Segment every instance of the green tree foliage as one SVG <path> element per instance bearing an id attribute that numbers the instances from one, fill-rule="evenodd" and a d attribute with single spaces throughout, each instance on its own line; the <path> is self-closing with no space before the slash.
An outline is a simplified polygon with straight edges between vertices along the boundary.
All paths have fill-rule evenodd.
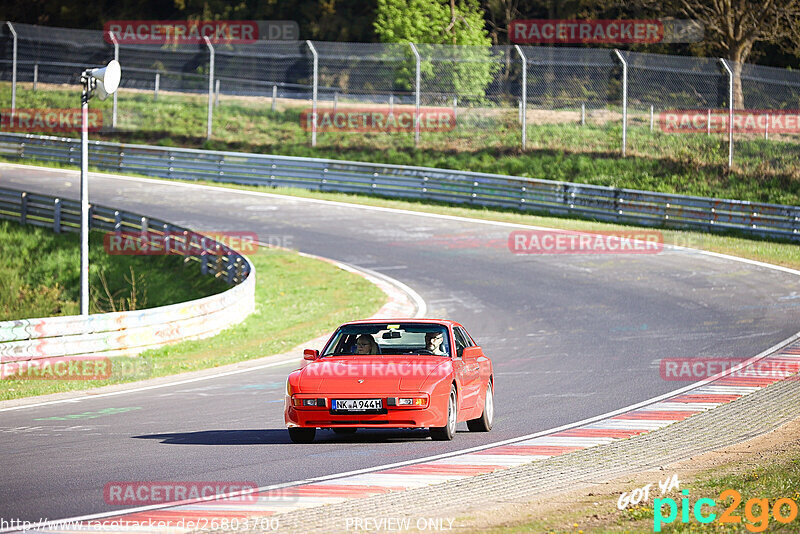
<path id="1" fill-rule="evenodd" d="M 490 48 L 491 40 L 485 26 L 484 15 L 477 0 L 451 0 L 447 2 L 440 0 L 378 0 L 374 26 L 375 33 L 383 43 L 416 43 L 422 59 L 420 69 L 423 92 L 463 95 L 474 100 L 482 100 L 488 86 L 500 66 L 493 58 Z M 402 72 L 403 85 L 409 89 L 413 87 L 414 69 L 410 68 L 408 73 Z M 457 49 L 435 45 L 455 45 L 467 45 Z M 409 48 L 409 64 L 413 66 L 413 56 Z M 436 64 L 444 60 L 447 70 Z"/>

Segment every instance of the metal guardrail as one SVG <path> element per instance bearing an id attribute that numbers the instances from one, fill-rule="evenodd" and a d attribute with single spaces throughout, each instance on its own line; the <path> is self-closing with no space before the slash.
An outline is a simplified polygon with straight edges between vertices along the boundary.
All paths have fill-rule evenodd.
<path id="1" fill-rule="evenodd" d="M 206 180 L 218 182 L 276 187 L 283 186 L 333 192 L 372 194 L 390 197 L 428 200 L 475 206 L 506 208 L 560 215 L 586 217 L 609 222 L 709 231 L 735 231 L 748 235 L 800 241 L 800 207 L 744 201 L 690 196 L 491 174 L 431 168 L 294 157 L 123 144 L 95 141 L 89 145 L 89 165 L 102 170 L 182 180 Z M 49 162 L 78 166 L 80 162 L 80 145 L 77 139 L 25 134 L 0 133 L 0 156 L 13 159 Z"/>
<path id="2" fill-rule="evenodd" d="M 90 209 L 90 228 L 134 235 L 138 232 L 146 232 L 152 236 L 162 236 L 164 244 L 174 254 L 178 251 L 184 252 L 184 262 L 198 261 L 201 274 L 220 277 L 236 286 L 218 294 L 188 302 L 142 310 L 96 314 L 88 316 L 66 316 L 28 319 L 0 322 L 0 376 L 4 376 L 2 367 L 24 361 L 45 358 L 94 354 L 105 356 L 130 355 L 178 341 L 208 337 L 243 320 L 255 309 L 255 269 L 248 259 L 225 245 L 209 238 L 196 239 L 199 234 L 163 221 L 93 204 Z M 76 201 L 3 188 L 0 192 L 0 218 L 15 220 L 21 223 L 52 228 L 54 232 L 80 231 L 80 204 Z"/>

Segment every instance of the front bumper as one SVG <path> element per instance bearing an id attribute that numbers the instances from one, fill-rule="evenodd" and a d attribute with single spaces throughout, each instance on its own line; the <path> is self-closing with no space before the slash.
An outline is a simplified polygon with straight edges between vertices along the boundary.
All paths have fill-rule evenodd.
<path id="1" fill-rule="evenodd" d="M 434 404 L 426 393 L 399 392 L 391 395 L 343 395 L 325 396 L 318 394 L 285 396 L 285 422 L 288 427 L 327 428 L 342 427 L 375 428 L 424 428 L 445 426 L 446 420 L 446 411 Z M 369 412 L 352 412 L 344 413 L 331 410 L 331 399 L 350 398 L 382 398 L 382 410 Z M 391 405 L 391 399 L 417 397 L 427 397 L 427 404 L 423 406 L 403 406 Z M 297 400 L 325 398 L 325 406 L 296 406 Z"/>

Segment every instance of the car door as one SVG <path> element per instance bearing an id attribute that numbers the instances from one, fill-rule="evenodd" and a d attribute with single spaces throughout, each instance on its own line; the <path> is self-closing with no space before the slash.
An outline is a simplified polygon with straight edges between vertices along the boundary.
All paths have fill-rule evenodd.
<path id="1" fill-rule="evenodd" d="M 473 409 L 480 395 L 480 364 L 476 361 L 464 361 L 462 356 L 464 347 L 475 346 L 471 339 L 461 327 L 455 327 L 453 331 L 455 340 L 456 354 L 456 358 L 460 366 L 462 390 L 462 406 L 465 410 L 469 410 Z"/>

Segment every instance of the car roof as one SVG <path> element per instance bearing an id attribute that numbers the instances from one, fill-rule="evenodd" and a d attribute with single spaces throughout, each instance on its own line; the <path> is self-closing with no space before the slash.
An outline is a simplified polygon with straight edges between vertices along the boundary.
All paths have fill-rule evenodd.
<path id="1" fill-rule="evenodd" d="M 348 325 L 369 324 L 378 324 L 387 323 L 391 324 L 398 323 L 419 323 L 438 324 L 446 326 L 459 326 L 464 327 L 459 323 L 451 320 L 443 319 L 421 318 L 393 318 L 385 319 L 380 318 L 376 319 L 365 319 L 348 322 L 341 325 L 342 326 Z"/>

